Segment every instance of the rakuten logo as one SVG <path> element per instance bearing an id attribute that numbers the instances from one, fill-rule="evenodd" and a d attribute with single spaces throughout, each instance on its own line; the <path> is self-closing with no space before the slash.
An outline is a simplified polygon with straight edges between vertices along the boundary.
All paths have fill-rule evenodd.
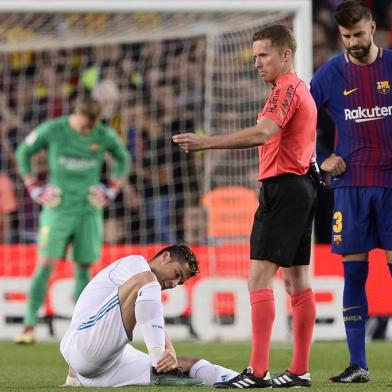
<path id="1" fill-rule="evenodd" d="M 357 123 L 369 121 L 379 120 L 388 116 L 392 116 L 392 106 L 384 107 L 376 106 L 372 108 L 365 108 L 359 107 L 353 110 L 345 109 L 345 120 L 353 120 Z"/>

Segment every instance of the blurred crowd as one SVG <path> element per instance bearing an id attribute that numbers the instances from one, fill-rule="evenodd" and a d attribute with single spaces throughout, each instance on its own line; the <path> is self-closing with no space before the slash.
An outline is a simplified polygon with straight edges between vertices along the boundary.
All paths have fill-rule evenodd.
<path id="1" fill-rule="evenodd" d="M 226 131 L 248 125 L 253 120 L 260 103 L 260 97 L 252 69 L 252 57 L 245 42 L 243 50 L 232 46 L 222 47 L 221 70 L 211 78 L 223 88 L 209 91 L 214 96 L 226 97 L 217 103 L 205 102 L 206 76 L 207 40 L 202 36 L 171 40 L 163 39 L 140 43 L 114 43 L 46 50 L 0 51 L 0 242 L 35 242 L 37 225 L 38 207 L 29 198 L 17 174 L 14 153 L 16 146 L 32 129 L 45 120 L 70 113 L 78 93 L 88 90 L 100 100 L 104 108 L 103 120 L 117 130 L 128 149 L 132 159 L 128 181 L 113 207 L 105 211 L 105 241 L 111 243 L 144 243 L 185 241 L 204 242 L 205 218 L 200 208 L 203 184 L 207 176 L 214 179 L 216 186 L 239 184 L 256 189 L 255 172 L 246 172 L 256 159 L 256 154 L 229 151 L 216 155 L 217 159 L 206 168 L 204 154 L 184 154 L 170 141 L 174 133 L 191 131 L 204 132 L 207 104 L 216 116 L 210 119 L 211 128 Z M 334 0 L 314 1 L 313 16 L 313 39 L 314 71 L 332 56 L 343 52 L 332 11 L 340 1 Z M 0 43 L 11 42 L 16 37 L 31 37 L 34 33 L 45 34 L 45 29 L 59 34 L 67 28 L 68 19 L 54 18 L 49 26 L 40 16 L 33 17 L 24 15 L 12 22 L 12 29 L 0 29 Z M 392 0 L 387 0 L 370 1 L 378 27 L 374 42 L 385 48 L 392 48 Z M 316 220 L 316 233 L 318 242 L 330 242 L 330 211 L 326 206 L 332 207 L 332 193 L 327 189 L 319 195 L 321 207 Z M 328 154 L 333 144 L 333 126 L 324 113 L 319 117 L 318 134 L 320 142 L 318 154 Z M 107 19 L 88 16 L 72 16 L 78 28 L 91 35 L 97 26 L 111 28 Z M 35 163 L 41 180 L 46 181 L 46 156 L 38 156 Z M 239 49 L 241 54 L 240 61 L 230 68 L 224 53 Z M 153 28 L 156 21 L 153 17 L 138 15 L 136 22 Z M 253 102 L 246 106 L 239 93 L 245 90 L 255 96 Z M 235 67 L 242 70 L 245 64 L 248 75 L 237 73 Z M 109 160 L 102 177 L 103 182 L 111 164 Z M 224 179 L 229 172 L 231 184 L 225 184 Z M 123 22 L 110 18 L 110 24 Z M 225 102 L 234 102 L 235 106 L 231 106 Z M 231 91 L 227 85 L 236 86 Z M 239 113 L 247 115 L 239 119 Z M 7 16 L 1 15 L 3 22 Z M 31 26 L 29 30 L 21 26 Z"/>
<path id="2" fill-rule="evenodd" d="M 32 129 L 45 120 L 67 114 L 71 111 L 77 95 L 88 89 L 103 105 L 103 120 L 117 131 L 128 148 L 132 159 L 128 183 L 112 209 L 106 211 L 106 241 L 111 242 L 171 242 L 183 239 L 183 216 L 185 207 L 198 202 L 198 190 L 195 156 L 183 154 L 171 141 L 171 135 L 180 131 L 192 131 L 198 128 L 194 120 L 200 118 L 203 103 L 204 39 L 190 39 L 179 42 L 156 42 L 141 44 L 121 44 L 74 49 L 53 50 L 30 53 L 1 53 L 1 91 L 0 95 L 1 131 L 0 171 L 11 186 L 6 195 L 2 193 L 2 240 L 8 242 L 29 242 L 35 240 L 37 206 L 31 202 L 17 175 L 14 153 L 16 146 Z M 47 169 L 45 156 L 39 156 L 35 164 L 40 178 L 44 183 Z M 106 171 L 111 170 L 109 161 L 101 178 L 104 183 Z M 139 238 L 141 232 L 145 234 L 143 238 Z"/>

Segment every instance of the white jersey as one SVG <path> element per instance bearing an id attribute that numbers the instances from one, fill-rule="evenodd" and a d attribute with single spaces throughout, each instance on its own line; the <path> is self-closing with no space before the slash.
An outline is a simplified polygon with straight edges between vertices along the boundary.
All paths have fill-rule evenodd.
<path id="1" fill-rule="evenodd" d="M 97 274 L 84 289 L 76 303 L 70 327 L 62 339 L 60 349 L 69 366 L 75 370 L 82 385 L 91 386 L 105 386 L 112 376 L 111 372 L 119 369 L 120 363 L 124 368 L 124 377 L 117 378 L 116 386 L 138 383 L 144 384 L 149 382 L 150 359 L 147 355 L 134 349 L 127 344 L 129 340 L 123 324 L 118 293 L 119 287 L 138 273 L 151 271 L 149 264 L 144 257 L 132 255 L 122 258 L 111 264 Z M 133 364 L 134 375 L 127 367 L 126 363 Z"/>
<path id="2" fill-rule="evenodd" d="M 90 281 L 81 294 L 75 306 L 71 323 L 70 329 L 72 329 L 90 325 L 94 322 L 99 322 L 99 320 L 90 319 L 95 316 L 105 303 L 105 301 L 111 294 L 116 295 L 120 286 L 135 275 L 142 272 L 151 271 L 149 264 L 143 256 L 135 255 L 131 255 L 120 259 L 114 262 L 102 270 Z M 115 306 L 114 303 L 108 303 L 106 311 L 110 311 L 111 306 Z"/>
<path id="3" fill-rule="evenodd" d="M 134 348 L 129 343 L 123 323 L 118 294 L 119 287 L 131 278 L 140 273 L 151 271 L 149 264 L 142 256 L 128 256 L 113 263 L 97 274 L 86 287 L 80 296 L 76 304 L 70 327 L 61 341 L 60 351 L 70 367 L 83 387 L 117 387 L 131 385 L 150 385 L 152 361 L 149 355 Z M 228 380 L 239 373 L 211 364 L 207 361 L 203 360 L 198 362 L 189 370 L 192 377 L 200 377 L 205 380 L 211 385 L 216 382 Z"/>

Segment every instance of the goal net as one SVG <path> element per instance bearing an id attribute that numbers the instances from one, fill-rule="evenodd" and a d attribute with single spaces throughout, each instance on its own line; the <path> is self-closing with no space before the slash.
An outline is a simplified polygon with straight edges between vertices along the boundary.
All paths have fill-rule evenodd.
<path id="1" fill-rule="evenodd" d="M 268 24 L 282 23 L 295 29 L 298 15 L 293 11 L 203 11 L 67 12 L 5 12 L 0 15 L 0 76 L 1 138 L 0 169 L 2 185 L 2 198 L 0 276 L 30 276 L 35 262 L 35 245 L 37 234 L 39 207 L 31 201 L 17 174 L 14 152 L 17 145 L 42 121 L 71 113 L 77 95 L 88 90 L 103 104 L 103 120 L 117 131 L 131 155 L 131 166 L 128 180 L 120 195 L 105 211 L 105 244 L 102 259 L 96 269 L 130 252 L 146 252 L 149 257 L 163 244 L 182 242 L 194 244 L 202 262 L 202 276 L 246 277 L 248 265 L 248 240 L 254 211 L 257 204 L 257 149 L 203 152 L 186 154 L 171 142 L 172 135 L 181 132 L 194 132 L 202 134 L 222 134 L 253 124 L 271 88 L 259 80 L 254 69 L 252 54 L 252 36 L 255 30 Z M 233 298 L 223 293 L 220 300 L 213 297 L 221 323 L 232 316 Z M 34 157 L 35 172 L 44 182 L 47 178 L 47 164 L 45 154 L 41 153 Z M 109 175 L 112 163 L 108 156 L 102 176 L 103 183 Z"/>

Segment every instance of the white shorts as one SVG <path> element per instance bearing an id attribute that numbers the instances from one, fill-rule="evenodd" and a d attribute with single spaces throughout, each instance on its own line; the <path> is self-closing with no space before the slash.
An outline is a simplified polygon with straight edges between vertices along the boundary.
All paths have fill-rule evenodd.
<path id="1" fill-rule="evenodd" d="M 77 377 L 82 386 L 91 387 L 118 387 L 130 385 L 148 385 L 150 381 L 151 369 L 151 361 L 148 355 L 127 344 L 113 362 L 103 373 L 93 378 L 88 378 L 77 374 Z"/>
<path id="2" fill-rule="evenodd" d="M 130 385 L 144 385 L 150 382 L 151 361 L 148 355 L 130 346 L 127 334 L 123 325 L 117 290 L 110 293 L 101 306 L 92 312 L 92 316 L 81 323 L 74 323 L 61 341 L 60 350 L 69 366 L 77 373 L 77 377 L 83 386 L 96 387 L 112 387 Z"/>

